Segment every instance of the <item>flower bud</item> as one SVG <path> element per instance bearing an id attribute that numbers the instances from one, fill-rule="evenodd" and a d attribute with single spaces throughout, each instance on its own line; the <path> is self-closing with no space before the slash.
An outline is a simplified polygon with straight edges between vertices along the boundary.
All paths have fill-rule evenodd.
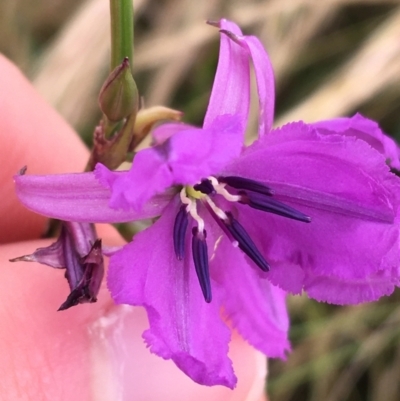
<path id="1" fill-rule="evenodd" d="M 129 59 L 125 58 L 121 64 L 112 71 L 104 83 L 100 91 L 99 100 L 99 104 L 102 111 L 110 121 L 117 122 L 138 111 L 139 100 L 137 87 L 132 75 L 129 63 Z"/>

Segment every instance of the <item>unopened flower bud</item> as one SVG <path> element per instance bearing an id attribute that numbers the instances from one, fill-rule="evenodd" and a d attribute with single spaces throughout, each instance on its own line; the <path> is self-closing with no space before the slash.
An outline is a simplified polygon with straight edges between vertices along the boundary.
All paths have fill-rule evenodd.
<path id="1" fill-rule="evenodd" d="M 117 122 L 130 115 L 137 112 L 139 104 L 139 100 L 137 87 L 132 75 L 129 63 L 129 59 L 125 58 L 121 64 L 112 71 L 104 83 L 100 91 L 99 100 L 99 104 L 102 111 L 110 121 Z"/>

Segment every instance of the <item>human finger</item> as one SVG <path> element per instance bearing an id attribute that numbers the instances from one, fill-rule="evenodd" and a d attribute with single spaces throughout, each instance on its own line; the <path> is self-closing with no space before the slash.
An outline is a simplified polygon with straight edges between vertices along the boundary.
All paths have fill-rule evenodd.
<path id="1" fill-rule="evenodd" d="M 88 151 L 77 135 L 72 129 L 50 105 L 46 103 L 17 68 L 8 60 L 0 54 L 0 158 L 2 165 L 0 172 L 0 191 L 2 201 L 0 205 L 0 243 L 4 243 L 29 239 L 38 238 L 45 229 L 48 219 L 33 213 L 24 208 L 17 199 L 14 192 L 13 176 L 26 164 L 28 172 L 34 174 L 46 174 L 66 172 L 82 171 L 88 158 Z"/>

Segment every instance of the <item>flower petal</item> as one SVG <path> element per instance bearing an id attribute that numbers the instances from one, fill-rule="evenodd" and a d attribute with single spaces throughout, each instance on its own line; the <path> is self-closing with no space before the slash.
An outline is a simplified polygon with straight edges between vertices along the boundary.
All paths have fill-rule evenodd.
<path id="1" fill-rule="evenodd" d="M 313 282 L 313 295 L 323 294 L 325 281 L 346 281 L 371 284 L 371 291 L 365 291 L 359 286 L 354 286 L 354 291 L 360 292 L 349 297 L 347 290 L 341 293 L 338 285 L 336 297 L 329 297 L 330 302 L 343 303 L 353 303 L 356 298 L 360 301 L 368 301 L 388 293 L 388 289 L 370 278 L 391 271 L 399 262 L 398 229 L 394 223 L 397 213 L 400 190 L 398 179 L 389 170 L 383 157 L 366 143 L 353 137 L 346 137 L 335 135 L 320 135 L 304 123 L 293 123 L 273 132 L 250 147 L 240 159 L 227 169 L 227 175 L 239 175 L 263 182 L 275 191 L 275 197 L 311 217 L 311 223 L 307 224 L 252 210 L 243 205 L 237 205 L 239 216 L 251 236 L 256 239 L 271 267 L 270 279 L 276 284 L 289 291 L 296 287 L 295 282 L 287 285 L 284 275 L 273 273 L 274 266 L 284 263 L 299 266 L 304 272 L 302 287 L 307 282 Z M 317 276 L 327 280 L 314 280 Z M 318 293 L 316 285 L 321 285 Z M 298 280 L 303 277 L 298 273 Z M 395 275 L 391 278 L 396 281 Z"/>
<path id="2" fill-rule="evenodd" d="M 158 194 L 162 194 L 173 182 L 173 177 L 166 161 L 166 158 L 162 151 L 162 146 L 158 147 L 145 149 L 137 153 L 134 159 L 133 164 L 130 170 L 122 173 L 110 171 L 108 168 L 101 164 L 97 164 L 95 170 L 96 178 L 106 187 L 111 191 L 111 196 L 109 206 L 114 209 L 127 211 L 131 210 L 139 212 L 151 198 Z"/>
<path id="3" fill-rule="evenodd" d="M 199 182 L 201 179 L 217 173 L 230 162 L 239 156 L 241 152 L 243 144 L 242 127 L 239 118 L 236 116 L 225 115 L 216 117 L 208 127 L 203 129 L 193 129 L 175 134 L 170 141 L 168 160 L 169 166 L 172 171 L 175 184 L 182 184 L 193 185 Z"/>
<path id="4" fill-rule="evenodd" d="M 238 117 L 243 129 L 242 136 L 246 127 L 250 104 L 250 78 L 249 55 L 247 49 L 240 46 L 224 34 L 221 34 L 220 43 L 220 51 L 218 65 L 210 98 L 206 114 L 204 120 L 203 127 L 208 128 L 218 116 L 227 114 Z M 220 29 L 229 31 L 236 35 L 242 36 L 240 28 L 235 24 L 222 18 L 218 25 Z"/>
<path id="5" fill-rule="evenodd" d="M 232 369 L 231 362 L 227 356 L 230 331 L 220 319 L 220 304 L 218 284 L 213 282 L 213 301 L 209 304 L 205 303 L 191 258 L 185 258 L 185 261 L 178 261 L 174 252 L 173 237 L 173 229 L 174 221 L 179 209 L 179 202 L 176 198 L 165 210 L 162 216 L 154 225 L 135 236 L 134 240 L 111 258 L 108 279 L 108 285 L 115 302 L 144 306 L 148 314 L 150 328 L 144 333 L 144 337 L 151 351 L 166 359 L 172 359 L 176 365 L 195 381 L 201 384 L 212 385 L 220 384 L 231 388 L 235 387 L 236 379 Z M 208 246 L 212 249 L 213 238 L 207 237 Z M 187 237 L 186 245 L 190 248 L 190 241 Z M 189 248 L 185 254 L 190 255 Z"/>
<path id="6" fill-rule="evenodd" d="M 76 174 L 46 175 L 41 176 L 29 175 L 18 175 L 14 177 L 17 195 L 21 202 L 29 209 L 46 216 L 68 221 L 83 222 L 122 222 L 159 216 L 170 198 L 159 197 L 152 199 L 140 213 L 132 210 L 127 211 L 113 209 L 109 207 L 111 192 L 98 181 L 93 173 L 78 173 Z M 125 171 L 113 174 L 125 175 Z"/>
<path id="7" fill-rule="evenodd" d="M 394 291 L 395 285 L 399 286 L 399 276 L 397 273 L 397 280 L 393 280 L 393 277 L 385 277 L 384 271 L 379 271 L 378 273 L 361 280 L 347 280 L 349 279 L 342 280 L 329 277 L 308 277 L 305 281 L 305 289 L 309 296 L 320 301 L 336 304 L 358 304 L 366 301 L 374 301 L 385 295 L 389 295 Z"/>
<path id="8" fill-rule="evenodd" d="M 308 295 L 318 300 L 338 304 L 350 304 L 373 301 L 392 292 L 395 284 L 399 282 L 399 275 L 394 268 L 398 262 L 398 234 L 395 227 L 388 225 L 369 222 L 361 223 L 345 217 L 337 219 L 327 214 L 316 211 L 310 224 L 303 223 L 251 210 L 244 210 L 240 207 L 239 218 L 248 220 L 250 224 L 246 228 L 271 265 L 271 270 L 266 274 L 272 283 L 290 292 L 299 293 L 301 288 L 307 291 Z M 382 280 L 382 275 L 389 272 L 393 275 Z M 302 275 L 297 269 L 303 270 Z M 311 214 L 311 207 L 307 210 Z"/>
<path id="9" fill-rule="evenodd" d="M 358 113 L 350 118 L 340 118 L 313 123 L 312 126 L 316 128 L 321 134 L 329 134 L 336 133 L 348 136 L 354 136 L 363 140 L 386 157 L 388 165 L 400 171 L 399 148 L 393 139 L 383 133 L 378 124 L 374 121 L 364 117 Z"/>
<path id="10" fill-rule="evenodd" d="M 185 130 L 196 128 L 196 127 L 184 123 L 178 122 L 173 123 L 165 123 L 160 125 L 153 130 L 151 134 L 152 138 L 152 146 L 161 145 L 165 142 L 171 137 L 177 133 L 181 131 L 187 131 Z"/>
<path id="11" fill-rule="evenodd" d="M 240 154 L 242 147 L 242 129 L 239 119 L 235 116 L 226 115 L 217 117 L 207 129 L 194 128 L 189 126 L 184 130 L 180 124 L 164 125 L 169 139 L 157 146 L 143 150 L 137 153 L 130 171 L 124 174 L 112 172 L 100 164 L 96 166 L 95 174 L 102 184 L 110 188 L 112 194 L 110 204 L 112 208 L 128 210 L 140 210 L 153 197 L 164 192 L 169 187 L 173 185 L 194 185 L 203 178 L 216 173 Z M 162 138 L 163 125 L 158 128 L 157 138 Z M 170 129 L 178 129 L 174 134 Z"/>
<path id="12" fill-rule="evenodd" d="M 266 278 L 264 274 L 263 278 L 257 268 L 249 265 L 246 260 L 243 253 L 233 246 L 225 236 L 218 244 L 211 266 L 211 272 L 215 278 L 223 284 L 224 292 L 223 306 L 228 318 L 249 343 L 268 356 L 285 358 L 285 352 L 290 350 L 288 336 L 289 321 L 285 303 L 285 293 L 280 289 L 273 286 Z"/>
<path id="13" fill-rule="evenodd" d="M 277 199 L 289 200 L 300 205 L 310 206 L 331 212 L 376 221 L 393 222 L 399 202 L 398 190 L 400 181 L 390 172 L 383 157 L 366 143 L 353 137 L 348 137 L 337 135 L 321 135 L 309 125 L 300 122 L 288 124 L 247 148 L 243 155 L 226 168 L 226 175 L 238 175 L 261 181 L 268 181 L 269 185 L 275 192 Z"/>
<path id="14" fill-rule="evenodd" d="M 237 25 L 229 21 L 222 19 L 219 24 L 222 33 L 227 34 L 221 36 L 220 54 L 218 67 L 206 116 L 204 122 L 205 127 L 218 115 L 230 114 L 239 115 L 245 128 L 248 116 L 250 97 L 250 76 L 249 63 L 252 59 L 256 78 L 259 102 L 259 137 L 271 130 L 274 114 L 275 93 L 274 76 L 272 65 L 268 55 L 259 39 L 254 36 L 244 36 Z"/>
<path id="15" fill-rule="evenodd" d="M 268 55 L 259 39 L 254 36 L 245 37 L 240 41 L 249 49 L 253 64 L 256 78 L 259 103 L 259 137 L 270 132 L 272 128 L 274 117 L 275 95 L 275 85 L 273 68 Z"/>

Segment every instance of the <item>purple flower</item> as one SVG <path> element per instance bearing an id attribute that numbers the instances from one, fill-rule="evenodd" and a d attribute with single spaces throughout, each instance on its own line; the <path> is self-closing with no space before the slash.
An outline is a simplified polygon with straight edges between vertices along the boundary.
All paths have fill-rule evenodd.
<path id="1" fill-rule="evenodd" d="M 28 208 L 51 217 L 75 221 L 117 222 L 161 216 L 153 225 L 135 236 L 134 240 L 112 256 L 108 278 L 109 289 L 116 302 L 145 306 L 151 327 L 143 335 L 152 352 L 173 361 L 195 381 L 209 385 L 220 384 L 233 387 L 236 380 L 227 354 L 230 332 L 221 318 L 221 313 L 254 346 L 269 356 L 282 358 L 289 347 L 287 337 L 288 321 L 282 289 L 294 293 L 304 290 L 318 300 L 341 304 L 351 304 L 374 300 L 392 292 L 399 279 L 399 255 L 397 215 L 400 190 L 400 182 L 385 163 L 385 153 L 369 143 L 376 135 L 374 123 L 358 115 L 362 130 L 345 127 L 352 119 L 334 120 L 318 124 L 292 123 L 271 131 L 274 106 L 273 68 L 258 38 L 243 35 L 235 24 L 222 19 L 218 24 L 222 31 L 219 63 L 203 127 L 197 128 L 182 124 L 165 124 L 153 132 L 154 146 L 137 153 L 130 172 L 113 172 L 98 163 L 94 173 L 53 176 L 19 176 L 15 178 L 18 197 Z M 250 61 L 253 62 L 259 97 L 259 139 L 246 149 L 242 148 L 250 101 Z"/>

